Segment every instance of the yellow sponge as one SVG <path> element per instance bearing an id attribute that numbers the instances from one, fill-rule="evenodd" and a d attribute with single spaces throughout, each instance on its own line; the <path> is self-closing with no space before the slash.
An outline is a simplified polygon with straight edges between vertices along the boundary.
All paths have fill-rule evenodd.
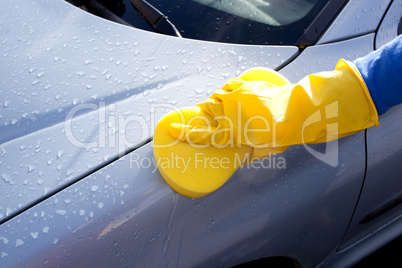
<path id="1" fill-rule="evenodd" d="M 201 114 L 200 108 L 194 106 L 172 111 L 164 116 L 156 125 L 153 143 L 153 151 L 156 163 L 162 176 L 172 189 L 182 195 L 193 198 L 198 198 L 206 195 L 217 189 L 224 184 L 237 169 L 242 166 L 243 162 L 248 156 L 252 154 L 252 148 L 248 146 L 217 148 L 211 145 L 196 145 L 181 141 L 172 137 L 169 133 L 169 126 L 173 123 L 187 124 L 189 121 L 193 124 L 200 125 L 207 125 L 205 120 L 209 120 L 209 123 L 214 124 L 214 120 L 206 114 Z M 198 119 L 201 115 L 204 120 Z"/>

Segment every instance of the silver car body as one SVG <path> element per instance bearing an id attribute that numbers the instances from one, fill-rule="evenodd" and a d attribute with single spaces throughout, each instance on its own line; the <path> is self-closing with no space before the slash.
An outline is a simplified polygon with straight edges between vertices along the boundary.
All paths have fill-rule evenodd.
<path id="1" fill-rule="evenodd" d="M 152 153 L 152 135 L 155 124 L 162 115 L 174 108 L 192 105 L 206 98 L 229 78 L 234 77 L 250 67 L 261 66 L 277 69 L 293 83 L 313 72 L 333 69 L 338 59 L 352 60 L 365 55 L 397 36 L 397 25 L 402 13 L 402 1 L 350 1 L 315 45 L 302 50 L 292 46 L 259 46 L 226 44 L 176 38 L 135 29 L 98 18 L 61 0 L 35 1 L 16 1 L 3 1 L 0 16 L 1 87 L 0 97 L 0 267 L 42 266 L 81 267 L 212 267 L 231 266 L 260 258 L 277 257 L 291 258 L 304 267 L 350 265 L 402 233 L 401 185 L 402 130 L 398 123 L 402 115 L 401 107 L 395 107 L 380 117 L 380 126 L 325 144 L 292 146 L 284 153 L 239 169 L 222 188 L 200 199 L 190 199 L 174 193 L 159 174 Z"/>

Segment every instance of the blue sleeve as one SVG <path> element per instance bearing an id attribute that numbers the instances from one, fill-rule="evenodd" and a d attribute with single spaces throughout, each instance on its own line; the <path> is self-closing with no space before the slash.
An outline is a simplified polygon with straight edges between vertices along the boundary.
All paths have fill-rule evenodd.
<path id="1" fill-rule="evenodd" d="M 402 103 L 402 34 L 388 44 L 362 58 L 356 59 L 354 63 L 362 75 L 365 82 L 368 88 L 379 115 L 383 114 L 390 108 L 395 105 Z"/>

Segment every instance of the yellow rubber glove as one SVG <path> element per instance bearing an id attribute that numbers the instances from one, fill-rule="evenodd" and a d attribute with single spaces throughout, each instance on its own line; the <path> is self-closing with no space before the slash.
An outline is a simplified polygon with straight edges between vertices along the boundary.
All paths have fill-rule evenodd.
<path id="1" fill-rule="evenodd" d="M 176 123 L 170 125 L 169 132 L 173 137 L 192 144 L 208 144 L 218 147 L 248 145 L 254 148 L 253 157 L 260 158 L 285 151 L 288 146 L 298 144 L 321 143 L 349 135 L 374 125 L 378 126 L 378 114 L 362 76 L 352 63 L 340 59 L 334 71 L 311 74 L 301 80 L 296 84 L 291 84 L 284 78 L 279 82 L 264 78 L 264 73 L 258 70 L 252 70 L 237 78 L 230 79 L 221 89 L 215 91 L 207 101 L 197 104 L 203 113 L 208 114 L 214 121 L 206 120 L 207 125 L 184 125 Z"/>

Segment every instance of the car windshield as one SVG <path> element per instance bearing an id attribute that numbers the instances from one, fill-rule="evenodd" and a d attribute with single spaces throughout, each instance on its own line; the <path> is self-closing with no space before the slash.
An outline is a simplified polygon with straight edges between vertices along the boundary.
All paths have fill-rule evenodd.
<path id="1" fill-rule="evenodd" d="M 219 42 L 243 44 L 274 45 L 295 45 L 307 28 L 325 6 L 329 0 L 173 0 L 146 0 L 170 19 L 182 36 L 186 38 Z M 135 9 L 129 0 L 97 0 L 123 19 L 135 27 L 145 30 L 154 31 Z"/>

